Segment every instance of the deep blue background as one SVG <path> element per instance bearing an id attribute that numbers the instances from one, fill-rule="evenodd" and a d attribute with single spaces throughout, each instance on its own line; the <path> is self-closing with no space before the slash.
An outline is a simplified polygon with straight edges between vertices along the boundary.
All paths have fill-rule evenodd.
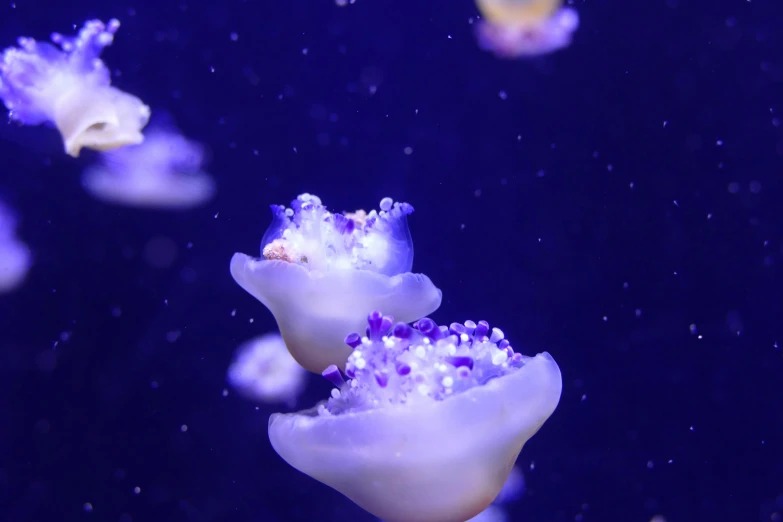
<path id="1" fill-rule="evenodd" d="M 67 158 L 53 130 L 1 127 L 2 195 L 21 215 L 20 235 L 34 250 L 35 264 L 23 289 L 0 298 L 0 521 L 201 522 L 373 520 L 341 495 L 288 467 L 271 449 L 265 431 L 270 407 L 256 408 L 233 393 L 223 398 L 225 371 L 237 343 L 275 327 L 270 314 L 231 280 L 227 264 L 234 251 L 257 254 L 271 203 L 285 203 L 303 191 L 315 193 L 336 210 L 375 206 L 384 195 L 409 201 L 417 210 L 409 221 L 416 246 L 414 269 L 428 274 L 445 294 L 437 322 L 487 318 L 527 353 L 550 350 L 564 371 L 562 404 L 520 456 L 530 491 L 510 511 L 518 521 L 646 521 L 659 512 L 670 522 L 768 520 L 783 509 L 783 373 L 781 307 L 783 133 L 778 120 L 783 112 L 783 10 L 775 0 L 715 1 L 577 2 L 582 24 L 572 48 L 545 59 L 506 63 L 476 49 L 468 19 L 477 13 L 471 1 L 362 0 L 342 10 L 329 1 L 68 2 L 20 0 L 0 7 L 0 43 L 7 47 L 21 34 L 42 38 L 93 17 L 119 17 L 123 26 L 105 57 L 118 86 L 171 113 L 187 135 L 210 144 L 219 194 L 206 208 L 180 214 L 117 208 L 93 200 L 79 187 L 79 172 L 95 157 Z M 157 235 L 172 238 L 180 248 L 176 264 L 166 271 L 143 262 L 143 247 Z M 326 396 L 328 386 L 314 378 L 302 406 Z M 165 340 L 171 331 L 182 331 L 175 343 Z M 63 331 L 71 338 L 52 347 Z"/>

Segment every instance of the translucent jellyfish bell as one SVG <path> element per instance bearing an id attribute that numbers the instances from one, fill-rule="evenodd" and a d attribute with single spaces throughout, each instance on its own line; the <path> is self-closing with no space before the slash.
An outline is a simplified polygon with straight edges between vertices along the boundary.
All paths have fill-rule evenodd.
<path id="1" fill-rule="evenodd" d="M 206 202 L 214 195 L 215 189 L 213 179 L 201 170 L 205 152 L 202 146 L 185 138 L 174 127 L 156 126 L 147 131 L 147 137 L 142 144 L 129 146 L 103 153 L 101 163 L 86 170 L 83 176 L 82 183 L 86 190 L 98 198 L 111 203 L 140 207 L 183 209 L 197 206 Z"/>
<path id="2" fill-rule="evenodd" d="M 291 354 L 306 369 L 318 374 L 331 364 L 342 366 L 352 350 L 343 343 L 345 333 L 363 328 L 367 311 L 382 307 L 402 321 L 413 321 L 436 310 L 441 304 L 441 293 L 426 275 L 410 273 L 413 257 L 413 248 L 405 217 L 414 210 L 408 203 L 394 203 L 389 197 L 382 200 L 380 211 L 335 214 L 328 211 L 317 196 L 302 193 L 289 208 L 273 205 L 274 220 L 264 237 L 262 248 L 263 260 L 237 253 L 231 260 L 231 273 L 238 284 L 264 304 L 275 316 L 279 329 Z"/>
<path id="3" fill-rule="evenodd" d="M 242 394 L 251 399 L 267 403 L 284 402 L 293 405 L 305 387 L 308 374 L 293 358 L 288 351 L 280 334 L 268 334 L 250 340 L 239 346 L 235 359 L 228 369 L 227 378 L 230 384 Z"/>
<path id="4" fill-rule="evenodd" d="M 141 131 L 148 122 L 151 110 L 138 98 L 111 86 L 110 73 L 99 57 L 103 49 L 111 44 L 120 24 L 118 20 L 112 18 L 106 26 L 99 19 L 86 22 L 75 38 L 53 33 L 50 39 L 59 47 L 27 37 L 19 37 L 18 48 L 6 48 L 0 57 L 0 97 L 9 111 L 10 119 L 25 125 L 38 125 L 45 122 L 54 124 L 62 136 L 66 153 L 77 158 L 82 147 L 98 150 L 108 150 L 130 144 L 142 143 L 143 137 Z"/>
<path id="5" fill-rule="evenodd" d="M 31 254 L 26 245 L 17 239 L 15 234 L 16 220 L 8 209 L 0 204 L 0 293 L 6 293 L 14 290 L 22 284 L 28 272 L 31 262 Z"/>
<path id="6" fill-rule="evenodd" d="M 476 34 L 480 47 L 504 58 L 515 58 L 541 55 L 553 52 L 570 45 L 573 32 L 578 28 L 579 18 L 576 10 L 562 6 L 562 0 L 475 0 L 483 18 L 476 23 Z"/>
<path id="7" fill-rule="evenodd" d="M 501 331 L 482 321 L 438 327 L 431 319 L 420 319 L 412 328 L 402 322 L 391 328 L 392 319 L 374 311 L 370 316 L 366 337 L 351 333 L 345 340 L 353 349 L 345 367 L 346 383 L 336 366 L 322 372 L 336 387 L 330 399 L 311 409 L 293 414 L 275 414 L 269 420 L 269 438 L 276 452 L 293 467 L 338 490 L 373 515 L 390 522 L 464 522 L 484 510 L 500 492 L 522 448 L 552 414 L 559 401 L 562 388 L 560 369 L 547 352 L 529 358 L 513 350 Z"/>

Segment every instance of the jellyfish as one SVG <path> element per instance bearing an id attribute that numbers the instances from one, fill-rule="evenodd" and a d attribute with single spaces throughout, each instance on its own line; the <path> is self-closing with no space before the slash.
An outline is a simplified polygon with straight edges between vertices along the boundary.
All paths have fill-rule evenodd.
<path id="1" fill-rule="evenodd" d="M 345 333 L 362 328 L 368 311 L 382 307 L 402 321 L 413 321 L 435 311 L 441 304 L 441 292 L 426 275 L 410 273 L 414 252 L 406 217 L 414 210 L 411 205 L 384 198 L 377 210 L 338 214 L 329 212 L 316 195 L 302 194 L 287 208 L 280 205 L 272 205 L 273 221 L 262 240 L 262 259 L 256 259 L 237 252 L 231 260 L 230 271 L 236 282 L 271 311 L 289 350 L 298 363 L 311 372 L 319 373 L 332 364 L 342 367 L 351 351 L 343 342 Z"/>
<path id="2" fill-rule="evenodd" d="M 514 58 L 535 56 L 548 54 L 570 45 L 573 33 L 579 26 L 579 17 L 575 10 L 568 7 L 561 7 L 563 0 L 476 0 L 477 6 L 484 18 L 476 23 L 475 29 L 478 42 L 482 49 L 493 52 L 501 58 Z"/>
<path id="3" fill-rule="evenodd" d="M 25 37 L 18 38 L 18 48 L 10 47 L 4 50 L 0 59 L 0 96 L 9 112 L 9 119 L 25 125 L 53 124 L 61 134 L 66 154 L 77 157 L 83 147 L 98 150 L 108 150 L 143 141 L 142 130 L 149 120 L 150 110 L 139 98 L 111 86 L 110 72 L 99 57 L 103 49 L 112 44 L 114 36 L 120 25 L 119 20 L 113 19 L 106 25 L 99 20 L 87 21 L 76 37 L 68 37 L 58 33 L 51 34 L 52 44 Z"/>
<path id="4" fill-rule="evenodd" d="M 16 220 L 9 209 L 0 204 L 0 294 L 13 291 L 23 283 L 31 263 L 31 254 L 27 246 L 18 239 L 15 234 Z"/>
<path id="5" fill-rule="evenodd" d="M 288 351 L 280 334 L 273 333 L 254 338 L 240 345 L 235 358 L 228 370 L 227 381 L 243 395 L 250 399 L 268 403 L 283 402 L 293 406 L 305 387 L 308 373 L 295 361 Z"/>
<path id="6" fill-rule="evenodd" d="M 369 314 L 366 335 L 349 334 L 344 341 L 352 348 L 343 373 L 333 365 L 322 373 L 335 386 L 329 399 L 308 410 L 290 414 L 272 414 L 267 431 L 273 448 L 289 465 L 340 492 L 373 515 L 389 522 L 463 522 L 485 510 L 501 491 L 524 444 L 537 432 L 558 406 L 562 388 L 561 373 L 553 358 L 546 352 L 530 357 L 514 350 L 502 331 L 481 320 L 440 326 L 427 317 L 410 326 L 375 311 Z"/>
<path id="7" fill-rule="evenodd" d="M 110 203 L 139 207 L 182 209 L 198 206 L 210 200 L 215 192 L 214 182 L 210 176 L 202 171 L 204 160 L 204 148 L 199 144 L 184 137 L 175 128 L 167 126 L 150 127 L 143 143 L 105 152 L 101 156 L 101 163 L 84 171 L 82 183 L 86 190 L 96 197 Z"/>

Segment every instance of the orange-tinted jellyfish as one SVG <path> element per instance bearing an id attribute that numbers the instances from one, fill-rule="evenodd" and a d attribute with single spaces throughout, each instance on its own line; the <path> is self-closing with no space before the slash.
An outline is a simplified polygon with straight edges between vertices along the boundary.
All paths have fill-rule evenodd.
<path id="1" fill-rule="evenodd" d="M 562 6 L 562 0 L 476 0 L 477 6 L 483 17 L 476 25 L 476 34 L 480 47 L 504 58 L 514 58 L 536 56 L 550 53 L 568 46 L 571 42 L 573 32 L 577 29 L 579 22 L 578 13 L 573 9 Z"/>

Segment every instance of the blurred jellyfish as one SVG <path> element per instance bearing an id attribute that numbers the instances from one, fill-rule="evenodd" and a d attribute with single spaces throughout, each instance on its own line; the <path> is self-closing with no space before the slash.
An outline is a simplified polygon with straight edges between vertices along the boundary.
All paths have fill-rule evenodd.
<path id="1" fill-rule="evenodd" d="M 402 321 L 413 321 L 437 309 L 441 302 L 441 293 L 426 275 L 411 273 L 413 249 L 406 218 L 414 209 L 407 203 L 395 203 L 389 198 L 382 199 L 379 211 L 333 214 L 324 207 L 317 196 L 302 193 L 289 208 L 272 205 L 273 220 L 262 241 L 263 260 L 236 253 L 231 261 L 231 273 L 238 284 L 264 304 L 274 315 L 281 333 L 291 354 L 307 370 L 318 374 L 330 365 L 343 366 L 352 349 L 343 344 L 345 333 L 363 328 L 367 311 L 382 307 Z"/>
<path id="2" fill-rule="evenodd" d="M 290 355 L 281 336 L 275 333 L 254 338 L 239 346 L 234 360 L 228 370 L 227 378 L 230 384 L 243 395 L 251 399 L 268 403 L 283 402 L 293 406 L 304 388 L 308 374 Z"/>
<path id="3" fill-rule="evenodd" d="M 82 182 L 86 190 L 96 197 L 108 202 L 130 206 L 181 209 L 198 206 L 208 201 L 214 194 L 215 189 L 213 179 L 201 170 L 204 159 L 204 150 L 202 146 L 185 138 L 174 128 L 167 125 L 152 127 L 148 130 L 146 139 L 142 144 L 129 146 L 103 153 L 101 164 L 92 167 L 85 171 Z"/>
<path id="4" fill-rule="evenodd" d="M 29 37 L 19 37 L 18 48 L 10 47 L 4 50 L 0 59 L 0 97 L 9 111 L 10 119 L 25 125 L 37 125 L 47 122 L 55 125 L 62 137 L 67 154 L 77 158 L 83 147 L 99 150 L 108 150 L 144 141 L 141 131 L 148 122 L 150 110 L 140 99 L 111 86 L 110 72 L 99 57 L 103 49 L 112 44 L 114 36 L 120 25 L 118 20 L 112 18 L 106 26 L 99 19 L 86 22 L 75 38 L 53 33 L 50 38 L 60 49 L 46 42 L 39 42 Z"/>
<path id="5" fill-rule="evenodd" d="M 15 235 L 16 221 L 10 210 L 0 204 L 0 293 L 10 292 L 20 286 L 25 278 L 31 263 L 31 254 L 27 246 L 17 239 Z"/>
<path id="6" fill-rule="evenodd" d="M 578 27 L 580 21 L 577 13 L 573 8 L 561 7 L 563 0 L 476 0 L 477 6 L 484 19 L 478 21 L 475 28 L 479 45 L 482 49 L 494 52 L 498 56 L 504 58 L 514 58 L 536 56 L 551 53 L 570 45 L 573 33 Z"/>
<path id="7" fill-rule="evenodd" d="M 293 414 L 273 414 L 269 422 L 269 437 L 274 450 L 293 467 L 338 490 L 373 515 L 391 522 L 462 522 L 482 512 L 499 494 L 522 448 L 552 414 L 559 402 L 562 386 L 560 370 L 548 352 L 529 357 L 514 352 L 502 331 L 482 321 L 440 327 L 428 318 L 419 320 L 413 327 L 401 322 L 392 327 L 392 318 L 373 311 L 368 318 L 367 335 L 350 334 L 345 341 L 353 350 L 344 369 L 348 382 L 334 365 L 322 373 L 336 387 L 328 400 L 311 409 Z"/>
<path id="8" fill-rule="evenodd" d="M 498 495 L 493 502 L 496 504 L 506 504 L 515 501 L 521 497 L 525 490 L 525 482 L 524 475 L 519 466 L 514 466 L 511 471 L 507 479 Z"/>
<path id="9" fill-rule="evenodd" d="M 476 516 L 468 520 L 467 522 L 506 522 L 510 519 L 504 509 L 496 505 L 490 505 Z"/>

